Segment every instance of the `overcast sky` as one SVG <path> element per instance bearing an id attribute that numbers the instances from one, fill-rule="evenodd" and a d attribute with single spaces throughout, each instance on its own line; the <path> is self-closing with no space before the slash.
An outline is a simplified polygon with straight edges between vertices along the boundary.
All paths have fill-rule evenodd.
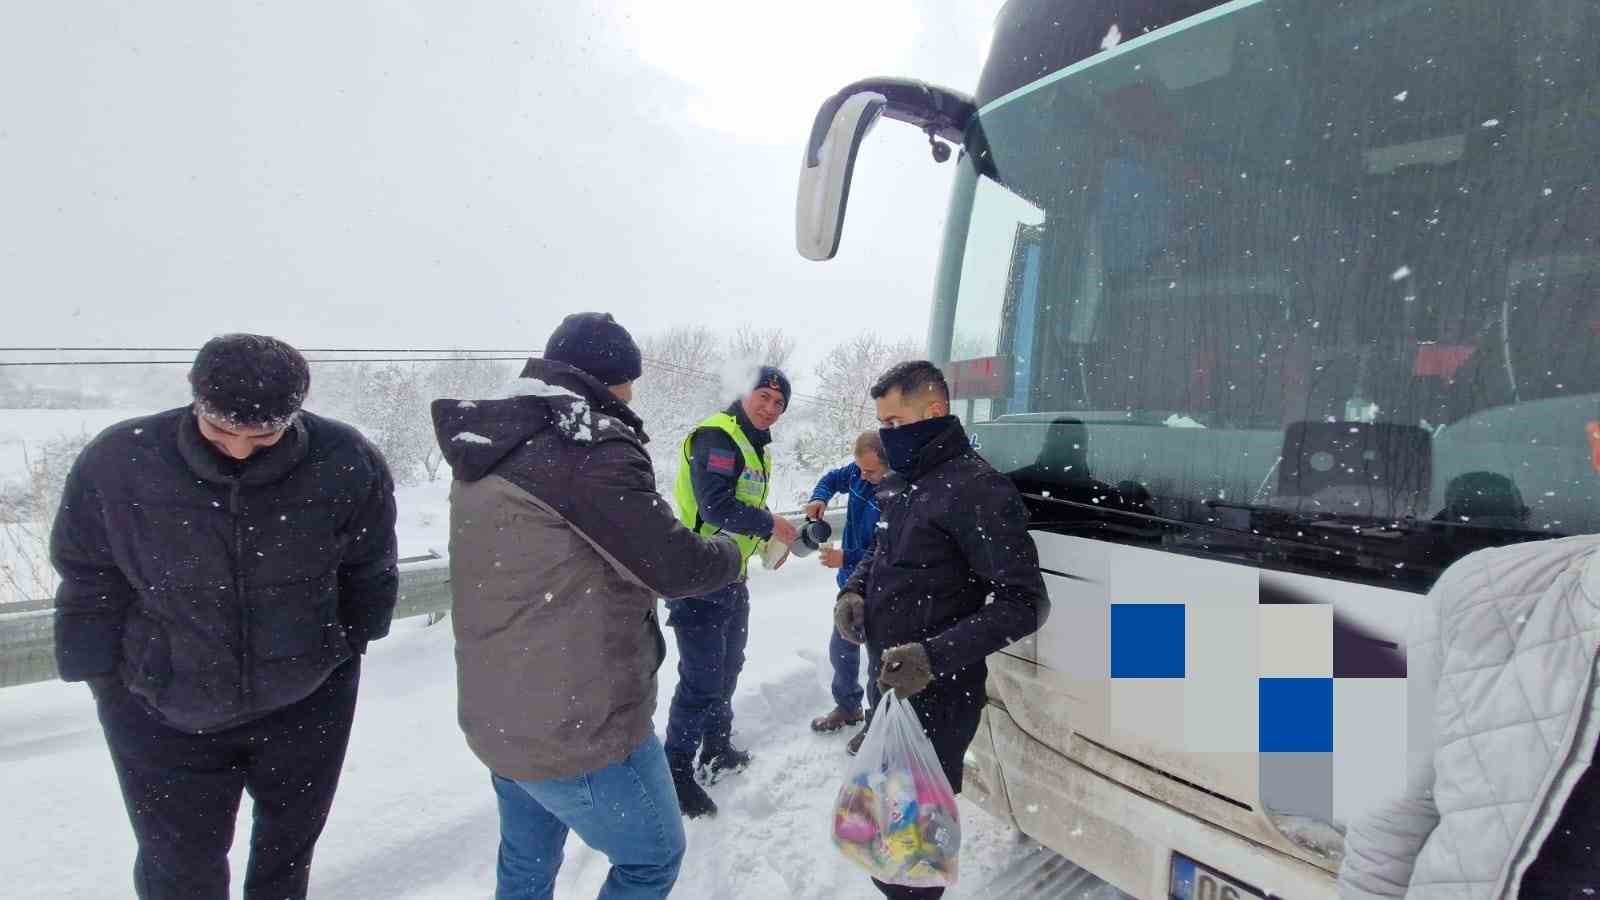
<path id="1" fill-rule="evenodd" d="M 522 0 L 350 0 L 341 3 L 219 0 L 62 0 L 0 7 L 0 292 L 6 345 L 195 345 L 216 332 L 246 330 L 277 334 L 301 345 L 538 347 L 566 311 L 608 309 L 637 333 L 702 322 L 721 329 L 780 320 L 816 350 L 862 330 L 923 340 L 952 164 L 934 165 L 921 134 L 892 121 L 875 129 L 857 171 L 842 251 L 831 263 L 805 262 L 793 249 L 794 194 L 803 139 L 819 101 L 853 79 L 871 75 L 913 76 L 972 91 L 998 0 L 887 0 L 768 5 L 724 0 L 529 2 Z"/>

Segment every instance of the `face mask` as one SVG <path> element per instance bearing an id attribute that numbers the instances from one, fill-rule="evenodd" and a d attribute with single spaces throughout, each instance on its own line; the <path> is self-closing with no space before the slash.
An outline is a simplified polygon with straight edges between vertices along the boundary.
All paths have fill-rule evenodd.
<path id="1" fill-rule="evenodd" d="M 917 455 L 925 446 L 949 427 L 948 417 L 937 417 L 894 428 L 882 428 L 879 433 L 886 451 L 890 468 L 902 474 L 907 474 L 913 470 Z"/>

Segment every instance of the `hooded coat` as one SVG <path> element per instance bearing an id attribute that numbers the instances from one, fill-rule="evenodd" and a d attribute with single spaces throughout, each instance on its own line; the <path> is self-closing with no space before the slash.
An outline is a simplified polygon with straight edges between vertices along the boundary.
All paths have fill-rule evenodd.
<path id="1" fill-rule="evenodd" d="M 656 613 L 657 597 L 678 598 L 706 594 L 735 580 L 740 569 L 739 549 L 729 537 L 702 538 L 680 524 L 669 502 L 657 493 L 643 425 L 636 414 L 596 379 L 564 363 L 535 359 L 501 399 L 436 400 L 432 407 L 437 439 L 452 469 L 450 559 L 458 673 L 459 723 L 472 750 L 491 771 L 508 779 L 534 781 L 572 777 L 606 767 L 627 757 L 653 731 L 658 669 L 666 652 Z"/>

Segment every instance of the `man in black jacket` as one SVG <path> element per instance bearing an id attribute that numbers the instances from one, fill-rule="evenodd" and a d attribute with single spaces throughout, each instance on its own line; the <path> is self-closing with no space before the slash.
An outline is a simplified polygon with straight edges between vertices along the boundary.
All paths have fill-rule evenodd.
<path id="1" fill-rule="evenodd" d="M 354 713 L 361 653 L 388 631 L 397 595 L 395 508 L 391 476 L 381 455 L 351 427 L 301 411 L 310 369 L 295 348 L 268 336 L 228 335 L 206 343 L 190 370 L 194 404 L 110 427 L 86 447 L 70 472 L 51 538 L 52 561 L 61 576 L 55 619 L 57 665 L 62 679 L 90 683 L 137 841 L 134 888 L 140 898 L 225 898 L 228 894 L 228 855 L 242 790 L 249 790 L 255 804 L 246 898 L 305 897 L 312 853 L 333 801 Z"/>
<path id="2" fill-rule="evenodd" d="M 835 609 L 835 624 L 844 638 L 868 645 L 870 670 L 878 680 L 868 688 L 874 708 L 885 689 L 911 702 L 955 792 L 961 792 L 964 753 L 975 736 L 985 698 L 986 656 L 1036 631 L 1048 616 L 1049 604 L 1034 544 L 1027 531 L 1028 513 L 1015 487 L 972 450 L 960 421 L 949 413 L 949 392 L 943 375 L 930 361 L 903 362 L 886 373 L 871 390 L 891 471 L 879 487 L 880 535 L 841 591 Z M 943 889 L 919 889 L 874 882 L 887 897 L 940 897 Z"/>

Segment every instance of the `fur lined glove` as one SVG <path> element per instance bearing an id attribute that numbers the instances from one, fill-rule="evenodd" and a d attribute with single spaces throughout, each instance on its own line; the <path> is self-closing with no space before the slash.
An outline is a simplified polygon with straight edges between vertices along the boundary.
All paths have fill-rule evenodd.
<path id="1" fill-rule="evenodd" d="M 855 593 L 844 593 L 839 596 L 834 611 L 834 623 L 839 634 L 847 640 L 859 645 L 865 643 L 864 624 L 864 598 Z"/>
<path id="2" fill-rule="evenodd" d="M 886 650 L 881 657 L 881 671 L 878 681 L 879 687 L 885 690 L 893 689 L 901 699 L 908 699 L 923 691 L 933 680 L 930 658 L 922 644 L 905 644 Z"/>

